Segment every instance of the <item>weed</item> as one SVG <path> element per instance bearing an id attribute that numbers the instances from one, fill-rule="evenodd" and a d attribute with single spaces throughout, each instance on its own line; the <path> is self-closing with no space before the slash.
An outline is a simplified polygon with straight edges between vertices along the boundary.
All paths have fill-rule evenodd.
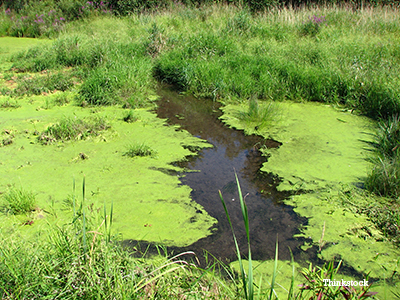
<path id="1" fill-rule="evenodd" d="M 326 24 L 326 21 L 324 16 L 322 16 L 314 15 L 301 25 L 299 30 L 301 35 L 306 36 L 310 36 L 314 37 L 320 32 L 321 28 L 322 25 Z"/>
<path id="2" fill-rule="evenodd" d="M 3 196 L 4 204 L 6 211 L 12 214 L 20 214 L 27 213 L 31 211 L 35 208 L 35 204 L 36 202 L 34 193 L 25 190 L 21 188 L 11 188 L 9 192 Z"/>
<path id="3" fill-rule="evenodd" d="M 54 105 L 58 106 L 62 106 L 68 104 L 70 101 L 67 94 L 65 93 L 58 93 L 55 97 L 53 101 Z"/>
<path id="4" fill-rule="evenodd" d="M 155 57 L 165 48 L 168 40 L 164 33 L 164 29 L 159 26 L 155 23 L 154 22 L 149 32 L 149 36 L 148 41 L 146 44 L 147 52 L 150 56 Z"/>
<path id="5" fill-rule="evenodd" d="M 0 108 L 6 109 L 8 108 L 15 109 L 21 107 L 21 105 L 16 101 L 5 100 L 1 102 L 0 103 Z"/>
<path id="6" fill-rule="evenodd" d="M 383 120 L 379 123 L 374 136 L 374 141 L 369 144 L 373 147 L 373 152 L 369 159 L 374 165 L 372 170 L 366 180 L 366 186 L 368 190 L 379 195 L 389 197 L 396 199 L 400 198 L 400 119 L 398 115 L 395 115 L 387 120 Z"/>
<path id="7" fill-rule="evenodd" d="M 278 113 L 276 105 L 272 102 L 267 103 L 269 104 L 264 103 L 260 106 L 259 103 L 256 99 L 250 99 L 249 102 L 247 111 L 241 111 L 236 114 L 238 119 L 244 122 L 248 125 L 253 127 L 257 130 L 264 128 L 270 125 L 278 120 Z"/>
<path id="8" fill-rule="evenodd" d="M 156 154 L 157 156 L 157 151 L 153 149 L 144 143 L 135 143 L 137 144 L 132 144 L 128 146 L 126 151 L 125 151 L 123 155 L 125 156 L 132 157 L 140 156 L 141 157 L 147 156 L 154 157 Z"/>
<path id="9" fill-rule="evenodd" d="M 65 74 L 61 73 L 57 73 L 55 74 L 47 74 L 43 76 L 37 76 L 39 75 L 33 77 L 27 76 L 18 77 L 17 81 L 18 85 L 16 89 L 12 93 L 12 95 L 22 96 L 23 95 L 39 95 L 45 93 L 56 91 L 65 91 L 73 85 L 71 77 Z"/>
<path id="10" fill-rule="evenodd" d="M 129 110 L 125 115 L 123 118 L 124 121 L 128 123 L 132 123 L 138 120 L 138 118 L 135 113 L 134 110 Z"/>
<path id="11" fill-rule="evenodd" d="M 45 131 L 41 133 L 38 137 L 39 142 L 43 144 L 49 144 L 49 143 L 61 140 L 63 141 L 72 140 L 81 140 L 85 139 L 90 136 L 94 136 L 98 135 L 100 131 L 106 130 L 110 127 L 105 119 L 101 117 L 86 119 L 66 118 L 55 124 L 48 127 Z"/>

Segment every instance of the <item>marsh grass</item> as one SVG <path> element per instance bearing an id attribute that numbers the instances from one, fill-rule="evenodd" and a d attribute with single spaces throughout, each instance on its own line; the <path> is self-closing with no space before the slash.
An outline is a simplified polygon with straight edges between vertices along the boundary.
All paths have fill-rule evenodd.
<path id="1" fill-rule="evenodd" d="M 36 202 L 36 198 L 34 193 L 23 189 L 14 187 L 9 190 L 9 192 L 3 195 L 3 205 L 6 211 L 7 212 L 13 214 L 22 214 L 30 212 L 35 208 Z"/>
<path id="2" fill-rule="evenodd" d="M 112 233 L 112 229 L 114 213 L 113 208 L 113 200 L 109 211 L 105 202 L 103 209 L 95 207 L 86 199 L 85 190 L 85 180 L 83 180 L 81 196 L 75 197 L 75 183 L 74 179 L 72 200 L 73 214 L 70 222 L 63 225 L 50 224 L 35 241 L 22 239 L 17 235 L 6 234 L 0 230 L 0 298 L 5 299 L 17 299 L 54 298 L 54 294 L 65 299 L 185 299 L 189 298 L 200 299 L 211 299 L 224 298 L 231 293 L 226 283 L 224 288 L 215 282 L 223 282 L 210 272 L 204 271 L 182 258 L 189 256 L 194 257 L 194 252 L 188 251 L 170 257 L 161 249 L 158 256 L 150 258 L 135 258 L 132 252 L 122 248 L 120 241 Z"/>
<path id="3" fill-rule="evenodd" d="M 70 103 L 70 99 L 67 93 L 59 93 L 54 97 L 53 102 L 53 104 L 57 106 L 63 106 L 69 103 Z"/>
<path id="4" fill-rule="evenodd" d="M 21 106 L 17 101 L 5 100 L 0 102 L 0 108 L 5 109 L 15 109 L 21 107 Z"/>
<path id="5" fill-rule="evenodd" d="M 276 104 L 271 101 L 267 103 L 263 102 L 262 101 L 260 105 L 258 100 L 254 99 L 249 99 L 248 106 L 247 110 L 238 112 L 236 116 L 238 119 L 246 123 L 248 126 L 253 127 L 257 130 L 265 128 L 272 125 L 275 122 L 279 121 L 279 112 Z"/>
<path id="6" fill-rule="evenodd" d="M 369 144 L 372 146 L 372 153 L 369 159 L 373 164 L 373 167 L 365 182 L 367 189 L 376 194 L 379 195 L 393 198 L 398 200 L 400 196 L 400 118 L 398 115 L 394 115 L 386 120 L 379 121 L 374 137 L 374 141 Z"/>
<path id="7" fill-rule="evenodd" d="M 134 110 L 128 110 L 130 111 L 126 112 L 123 118 L 123 121 L 128 123 L 132 123 L 138 120 L 138 116 L 135 114 Z"/>
<path id="8" fill-rule="evenodd" d="M 378 293 L 369 291 L 372 285 L 372 283 L 367 286 L 358 287 L 358 288 L 343 286 L 329 286 L 324 283 L 324 279 L 335 280 L 342 262 L 341 260 L 336 266 L 333 262 L 327 263 L 322 266 L 314 266 L 310 263 L 309 268 L 303 268 L 301 273 L 307 282 L 300 286 L 300 291 L 295 299 L 304 299 L 317 300 L 325 298 L 326 299 L 362 299 L 373 298 Z M 365 280 L 368 280 L 368 275 Z"/>
<path id="9" fill-rule="evenodd" d="M 39 135 L 38 139 L 42 144 L 46 144 L 57 141 L 80 140 L 85 139 L 90 136 L 95 136 L 99 135 L 100 131 L 106 130 L 110 128 L 105 118 L 101 117 L 88 118 L 84 119 L 79 119 L 75 118 L 65 118 L 55 124 L 50 126 L 44 131 Z"/>
<path id="10" fill-rule="evenodd" d="M 132 158 L 135 157 L 139 156 L 140 157 L 146 157 L 144 156 L 154 157 L 157 155 L 157 151 L 144 143 L 136 143 L 129 145 L 126 150 L 123 154 L 123 156 L 127 156 Z"/>
<path id="11" fill-rule="evenodd" d="M 14 90 L 12 90 L 11 96 L 35 95 L 39 95 L 55 91 L 65 91 L 69 89 L 73 84 L 72 80 L 71 75 L 58 72 L 59 73 L 48 73 L 44 75 L 28 76 L 30 75 L 22 76 L 18 76 L 16 80 L 17 86 Z"/>

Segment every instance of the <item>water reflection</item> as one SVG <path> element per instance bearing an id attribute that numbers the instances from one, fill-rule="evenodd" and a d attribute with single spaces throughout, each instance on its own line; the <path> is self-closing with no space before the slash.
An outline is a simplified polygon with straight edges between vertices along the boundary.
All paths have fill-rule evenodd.
<path id="1" fill-rule="evenodd" d="M 180 165 L 190 170 L 199 170 L 199 172 L 190 172 L 183 174 L 181 178 L 182 184 L 189 185 L 193 190 L 191 195 L 194 201 L 202 205 L 209 214 L 218 220 L 214 234 L 187 247 L 175 250 L 182 251 L 189 249 L 199 253 L 206 250 L 223 261 L 235 260 L 235 250 L 231 232 L 218 195 L 218 190 L 222 190 L 241 249 L 245 250 L 247 244 L 236 186 L 234 181 L 234 170 L 237 171 L 243 193 L 246 197 L 250 220 L 250 230 L 253 258 L 259 260 L 274 258 L 276 238 L 279 238 L 279 255 L 281 259 L 290 259 L 288 247 L 296 254 L 300 252 L 299 245 L 303 243 L 292 237 L 299 232 L 298 227 L 307 221 L 296 215 L 290 206 L 284 205 L 281 200 L 289 195 L 276 191 L 278 179 L 269 174 L 264 174 L 258 171 L 267 158 L 260 155 L 258 148 L 262 146 L 271 147 L 279 147 L 279 142 L 264 139 L 257 136 L 245 136 L 242 131 L 238 131 L 224 126 L 218 118 L 221 114 L 218 103 L 208 100 L 199 100 L 193 97 L 181 95 L 164 88 L 159 91 L 161 98 L 157 112 L 159 118 L 167 118 L 169 124 L 178 124 L 193 135 L 206 140 L 215 147 L 199 151 L 199 155 Z"/>

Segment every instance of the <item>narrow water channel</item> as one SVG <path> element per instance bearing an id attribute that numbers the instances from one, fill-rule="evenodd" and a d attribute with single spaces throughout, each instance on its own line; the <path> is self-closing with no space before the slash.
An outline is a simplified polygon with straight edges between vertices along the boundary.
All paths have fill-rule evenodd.
<path id="1" fill-rule="evenodd" d="M 281 143 L 271 140 L 266 140 L 257 136 L 246 136 L 243 132 L 226 127 L 218 118 L 221 114 L 219 103 L 210 100 L 198 99 L 163 88 L 159 90 L 160 99 L 158 105 L 157 113 L 158 117 L 168 119 L 168 124 L 179 124 L 181 128 L 200 138 L 207 140 L 214 147 L 201 150 L 197 156 L 178 164 L 189 171 L 181 175 L 182 184 L 190 186 L 193 190 L 191 195 L 193 200 L 202 205 L 209 214 L 218 220 L 212 235 L 202 239 L 187 247 L 174 250 L 178 251 L 191 250 L 199 254 L 205 250 L 225 262 L 236 260 L 235 249 L 231 231 L 217 191 L 221 190 L 228 207 L 241 250 L 246 255 L 247 243 L 234 174 L 234 169 L 237 172 L 243 193 L 246 197 L 250 221 L 250 232 L 253 258 L 257 260 L 264 260 L 274 258 L 276 241 L 279 240 L 279 259 L 290 259 L 289 247 L 298 258 L 301 253 L 299 246 L 303 243 L 292 236 L 299 233 L 298 227 L 305 223 L 306 219 L 300 217 L 294 213 L 291 207 L 282 203 L 283 199 L 289 195 L 277 191 L 275 187 L 278 179 L 269 174 L 264 174 L 259 171 L 260 167 L 266 160 L 257 149 L 264 145 L 268 147 L 279 147 Z"/>

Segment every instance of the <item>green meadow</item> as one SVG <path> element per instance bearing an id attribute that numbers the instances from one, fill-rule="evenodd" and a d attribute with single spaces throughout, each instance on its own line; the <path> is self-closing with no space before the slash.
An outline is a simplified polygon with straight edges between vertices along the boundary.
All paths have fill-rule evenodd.
<path id="1" fill-rule="evenodd" d="M 279 5 L 279 1 L 253 1 L 199 4 L 162 1 L 112 1 L 108 3 L 67 0 L 63 1 L 38 1 L 0 2 L 0 154 L 0 295 L 5 299 L 264 299 L 400 299 L 399 257 L 400 211 L 400 124 L 400 15 L 395 5 L 329 3 L 296 7 Z M 267 159 L 259 171 L 271 174 L 279 181 L 277 190 L 288 193 L 284 204 L 292 205 L 296 214 L 309 219 L 295 237 L 304 241 L 303 250 L 314 248 L 321 264 L 312 266 L 308 261 L 280 261 L 278 252 L 275 261 L 252 261 L 250 251 L 229 265 L 210 259 L 209 266 L 198 266 L 196 255 L 213 255 L 191 252 L 168 254 L 168 247 L 184 247 L 213 234 L 212 227 L 217 221 L 201 206 L 191 199 L 191 188 L 181 184 L 178 174 L 186 170 L 177 164 L 198 154 L 194 150 L 213 146 L 156 116 L 157 90 L 162 83 L 171 86 L 179 93 L 222 104 L 222 121 L 230 127 L 281 142 L 281 147 L 274 149 L 254 145 Z M 348 289 L 342 287 L 326 288 L 322 278 L 353 280 L 369 279 L 373 286 Z M 146 251 L 121 246 L 123 240 L 141 240 L 157 244 L 158 255 L 147 256 Z M 246 205 L 242 208 L 246 226 Z"/>

